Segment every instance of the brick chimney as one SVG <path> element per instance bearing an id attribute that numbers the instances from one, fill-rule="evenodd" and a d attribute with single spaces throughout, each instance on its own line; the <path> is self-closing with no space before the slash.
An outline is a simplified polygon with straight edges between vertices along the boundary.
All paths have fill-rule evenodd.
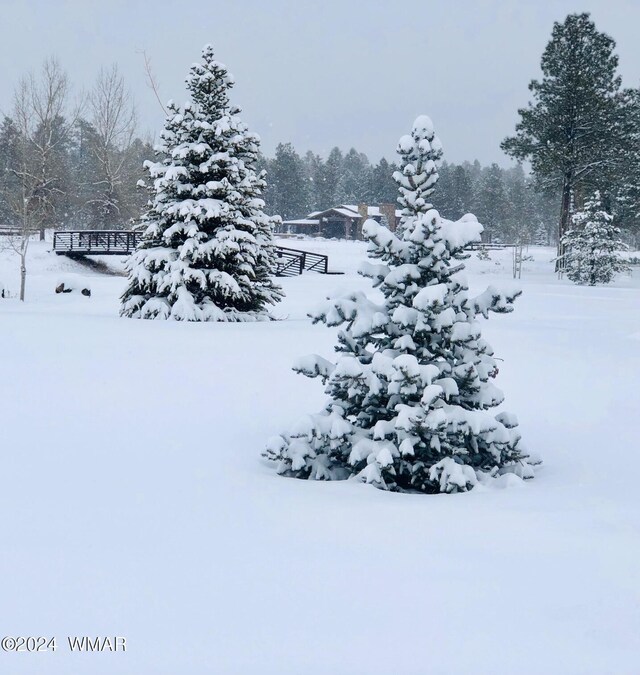
<path id="1" fill-rule="evenodd" d="M 396 208 L 395 204 L 391 203 L 381 203 L 379 209 L 381 214 L 386 217 L 390 231 L 395 231 L 397 223 L 396 222 L 396 216 L 395 214 Z"/>
<path id="2" fill-rule="evenodd" d="M 364 203 L 358 203 L 358 211 L 360 218 L 356 230 L 356 238 L 360 240 L 362 239 L 362 227 L 364 223 L 368 218 L 368 205 Z"/>

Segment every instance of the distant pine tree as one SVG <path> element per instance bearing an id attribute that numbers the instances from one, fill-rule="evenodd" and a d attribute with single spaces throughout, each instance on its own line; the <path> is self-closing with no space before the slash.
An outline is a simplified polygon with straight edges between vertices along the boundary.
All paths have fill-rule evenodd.
<path id="1" fill-rule="evenodd" d="M 397 187 L 393 179 L 393 174 L 398 168 L 395 164 L 391 164 L 383 157 L 378 164 L 372 168 L 372 203 L 378 204 L 387 203 L 395 203 L 397 199 Z"/>
<path id="2" fill-rule="evenodd" d="M 304 173 L 307 184 L 308 206 L 308 211 L 320 210 L 322 207 L 320 200 L 320 195 L 322 191 L 324 179 L 323 170 L 323 163 L 321 157 L 309 150 L 303 158 Z"/>
<path id="3" fill-rule="evenodd" d="M 293 369 L 308 376 L 323 379 L 329 399 L 323 411 L 304 419 L 290 431 L 270 440 L 264 456 L 277 462 L 280 474 L 302 478 L 331 480 L 352 477 L 390 491 L 456 492 L 470 489 L 482 478 L 510 472 L 526 478 L 533 476 L 529 456 L 522 447 L 515 417 L 504 412 L 494 417 L 489 410 L 502 402 L 503 394 L 492 382 L 498 371 L 491 346 L 482 338 L 477 318 L 493 312 L 510 312 L 517 292 L 505 295 L 491 287 L 477 297 L 471 297 L 461 274 L 466 244 L 479 240 L 482 227 L 471 214 L 456 223 L 443 220 L 428 201 L 438 178 L 436 163 L 443 152 L 428 117 L 418 117 L 410 135 L 400 138 L 401 169 L 395 173 L 404 214 L 396 233 L 370 219 L 364 224 L 363 233 L 370 243 L 369 252 L 380 264 L 364 263 L 361 271 L 381 293 L 383 300 L 371 300 L 361 291 L 328 301 L 312 315 L 313 321 L 339 327 L 336 364 L 316 355 L 300 359 Z"/>
<path id="4" fill-rule="evenodd" d="M 534 244 L 540 246 L 547 246 L 549 242 L 549 239 L 547 230 L 542 222 L 540 222 L 537 227 L 534 234 Z"/>
<path id="5" fill-rule="evenodd" d="M 628 265 L 619 252 L 627 249 L 626 245 L 620 240 L 620 230 L 613 223 L 613 216 L 602 209 L 600 195 L 597 191 L 592 198 L 586 202 L 583 210 L 574 213 L 572 217 L 572 229 L 567 232 L 562 241 L 565 249 L 566 269 L 568 278 L 578 284 L 593 285 L 610 283 L 617 273 L 628 271 Z"/>
<path id="6" fill-rule="evenodd" d="M 474 204 L 474 210 L 487 229 L 490 240 L 501 240 L 505 243 L 509 235 L 508 221 L 509 215 L 509 200 L 506 191 L 502 169 L 494 162 L 490 167 L 484 169 L 482 177 L 477 186 Z"/>
<path id="7" fill-rule="evenodd" d="M 438 169 L 439 177 L 437 189 L 437 200 L 439 209 L 446 218 L 456 220 L 472 210 L 474 195 L 473 183 L 469 172 L 465 166 L 443 163 Z"/>
<path id="8" fill-rule="evenodd" d="M 330 152 L 326 161 L 323 165 L 321 174 L 322 176 L 321 185 L 318 191 L 318 209 L 321 210 L 327 209 L 340 203 L 339 186 L 343 170 L 344 157 L 341 151 L 338 147 L 334 147 Z"/>
<path id="9" fill-rule="evenodd" d="M 277 145 L 274 159 L 269 163 L 269 178 L 272 207 L 277 215 L 281 216 L 283 220 L 288 220 L 302 217 L 308 213 L 312 197 L 312 183 L 308 179 L 306 168 L 302 160 L 291 143 L 281 143 Z"/>
<path id="10" fill-rule="evenodd" d="M 5 116 L 0 125 L 0 223 L 15 226 L 19 220 L 11 203 L 22 197 L 21 190 L 21 183 L 15 169 L 19 166 L 21 141 L 20 131 L 12 119 Z"/>
<path id="11" fill-rule="evenodd" d="M 640 89 L 625 90 L 621 98 L 621 118 L 627 141 L 619 157 L 620 161 L 616 168 L 618 173 L 615 179 L 615 213 L 616 221 L 629 233 L 635 233 L 636 241 L 640 241 Z"/>
<path id="12" fill-rule="evenodd" d="M 506 221 L 504 229 L 504 239 L 509 243 L 529 243 L 533 241 L 535 233 L 535 211 L 533 186 L 526 176 L 520 164 L 505 173 L 505 185 L 507 196 L 507 204 Z"/>
<path id="13" fill-rule="evenodd" d="M 337 185 L 335 194 L 336 200 L 336 204 L 347 204 L 370 203 L 372 194 L 372 171 L 367 156 L 351 148 L 348 153 L 344 156 L 340 178 Z"/>
<path id="14" fill-rule="evenodd" d="M 212 47 L 205 46 L 201 62 L 192 66 L 186 84 L 192 100 L 181 109 L 171 102 L 159 149 L 160 162 L 146 162 L 147 171 L 153 179 L 152 199 L 141 223 L 146 227 L 138 249 L 127 262 L 129 284 L 122 298 L 122 315 L 135 318 L 195 321 L 240 321 L 267 318 L 267 306 L 277 303 L 283 293 L 272 279 L 275 252 L 272 243 L 273 219 L 264 214 L 261 196 L 265 186 L 263 178 L 255 171 L 259 140 L 239 118 L 239 109 L 230 105 L 228 95 L 234 81 L 225 66 L 215 60 Z"/>

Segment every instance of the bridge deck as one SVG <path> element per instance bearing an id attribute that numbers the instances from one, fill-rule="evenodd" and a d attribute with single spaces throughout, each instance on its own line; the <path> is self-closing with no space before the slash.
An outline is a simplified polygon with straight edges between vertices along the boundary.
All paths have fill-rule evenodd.
<path id="1" fill-rule="evenodd" d="M 95 231 L 54 231 L 53 249 L 56 254 L 71 255 L 127 255 L 135 251 L 137 244 L 141 237 L 141 233 L 130 231 L 113 230 Z"/>
<path id="2" fill-rule="evenodd" d="M 128 255 L 134 252 L 141 237 L 141 232 L 116 230 L 86 230 L 82 231 L 54 231 L 53 246 L 54 252 L 59 255 L 76 256 L 105 255 Z M 276 276 L 296 276 L 301 274 L 305 271 L 316 271 L 323 274 L 332 274 L 328 270 L 328 256 L 292 248 L 277 246 L 276 251 Z"/>

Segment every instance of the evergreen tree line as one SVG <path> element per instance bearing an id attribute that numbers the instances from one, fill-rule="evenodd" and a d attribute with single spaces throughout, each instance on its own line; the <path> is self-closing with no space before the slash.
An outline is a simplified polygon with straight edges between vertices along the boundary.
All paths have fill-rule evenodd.
<path id="1" fill-rule="evenodd" d="M 14 107 L 0 120 L 0 225 L 43 232 L 47 228 L 126 229 L 139 216 L 148 196 L 136 187 L 143 174 L 143 162 L 154 154 L 150 141 L 137 136 L 135 105 L 116 66 L 101 71 L 91 90 L 84 95 L 80 103 L 73 101 L 67 76 L 55 59 L 44 62 L 41 72 L 24 77 L 14 92 Z"/>
<path id="2" fill-rule="evenodd" d="M 339 204 L 377 203 L 395 203 L 397 196 L 397 188 L 391 176 L 399 167 L 383 158 L 373 166 L 366 155 L 352 148 L 346 154 L 338 147 L 333 148 L 326 159 L 310 151 L 301 157 L 291 143 L 279 143 L 273 158 L 261 156 L 259 166 L 267 172 L 267 189 L 265 195 L 266 211 L 273 215 L 279 215 L 285 220 L 300 218 L 313 211 L 326 209 Z"/>
<path id="3" fill-rule="evenodd" d="M 342 204 L 365 204 L 397 203 L 397 188 L 392 176 L 399 166 L 383 158 L 376 164 L 371 164 L 367 156 L 353 148 L 345 153 L 337 147 L 332 148 L 326 160 L 310 151 L 301 157 L 291 143 L 277 145 L 274 158 L 260 157 L 260 167 L 267 172 L 266 212 L 272 215 L 279 215 L 286 220 L 302 217 L 311 212 Z M 489 238 L 508 243 L 518 241 L 545 244 L 555 241 L 557 225 L 559 194 L 536 190 L 536 184 L 520 165 L 506 169 L 495 164 L 485 167 L 476 161 L 459 164 L 443 163 L 439 168 L 439 179 L 436 190 L 439 208 L 444 217 L 456 220 L 469 211 L 477 214 Z"/>
<path id="4" fill-rule="evenodd" d="M 506 169 L 494 163 L 485 168 L 476 160 L 473 164 L 466 162 L 460 165 L 443 163 L 439 170 L 439 179 L 436 189 L 439 211 L 448 219 L 457 220 L 467 213 L 474 213 L 485 228 L 485 238 L 506 243 L 529 243 L 545 245 L 555 241 L 558 211 L 558 194 L 537 190 L 534 180 L 525 173 L 521 165 Z"/>

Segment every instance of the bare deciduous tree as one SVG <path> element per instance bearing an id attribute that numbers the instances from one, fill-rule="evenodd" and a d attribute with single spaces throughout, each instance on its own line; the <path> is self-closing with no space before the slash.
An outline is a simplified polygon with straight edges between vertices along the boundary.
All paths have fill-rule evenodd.
<path id="1" fill-rule="evenodd" d="M 151 59 L 143 49 L 142 53 L 144 60 L 144 67 L 148 85 L 152 90 L 159 105 L 165 115 L 168 113 L 162 101 L 160 94 L 159 83 L 152 69 Z"/>
<path id="2" fill-rule="evenodd" d="M 94 197 L 90 200 L 102 215 L 103 225 L 112 225 L 116 222 L 120 222 L 131 216 L 128 212 L 128 203 L 121 191 L 130 177 L 126 175 L 128 153 L 133 141 L 137 123 L 136 111 L 132 98 L 115 63 L 110 69 L 101 69 L 95 84 L 88 97 L 90 119 L 95 135 L 91 148 L 99 168 L 99 173 L 94 178 Z"/>
<path id="3" fill-rule="evenodd" d="M 9 246 L 19 255 L 21 276 L 20 299 L 24 301 L 26 282 L 26 258 L 30 240 L 38 231 L 43 241 L 45 227 L 56 222 L 56 212 L 60 196 L 64 194 L 65 187 L 61 179 L 59 161 L 65 144 L 69 140 L 72 127 L 79 113 L 77 108 L 69 115 L 69 86 L 67 76 L 55 59 L 49 59 L 44 62 L 39 76 L 31 74 L 21 80 L 15 89 L 12 120 L 18 132 L 12 160 L 7 169 L 16 179 L 4 187 L 4 201 L 8 205 L 11 216 L 11 231 L 7 239 Z"/>
<path id="4" fill-rule="evenodd" d="M 16 179 L 9 184 L 3 185 L 3 199 L 9 210 L 11 218 L 10 227 L 5 243 L 19 256 L 20 266 L 20 301 L 25 299 L 26 273 L 26 259 L 29 243 L 33 235 L 39 231 L 43 218 L 43 202 L 38 195 L 42 185 L 29 138 L 24 134 L 27 112 L 25 105 L 27 86 L 23 80 L 16 90 L 14 110 L 14 123 L 19 131 L 13 150 L 13 163 L 8 169 Z"/>
<path id="5" fill-rule="evenodd" d="M 62 168 L 61 163 L 65 146 L 69 143 L 74 125 L 80 114 L 80 105 L 72 106 L 70 100 L 70 87 L 67 75 L 55 58 L 48 58 L 43 64 L 39 77 L 32 73 L 19 84 L 15 105 L 21 109 L 22 132 L 29 143 L 30 149 L 34 156 L 34 166 L 40 183 L 37 189 L 37 196 L 43 216 L 40 231 L 40 239 L 44 240 L 44 227 L 56 225 L 59 218 L 58 207 L 66 190 L 62 176 Z"/>

